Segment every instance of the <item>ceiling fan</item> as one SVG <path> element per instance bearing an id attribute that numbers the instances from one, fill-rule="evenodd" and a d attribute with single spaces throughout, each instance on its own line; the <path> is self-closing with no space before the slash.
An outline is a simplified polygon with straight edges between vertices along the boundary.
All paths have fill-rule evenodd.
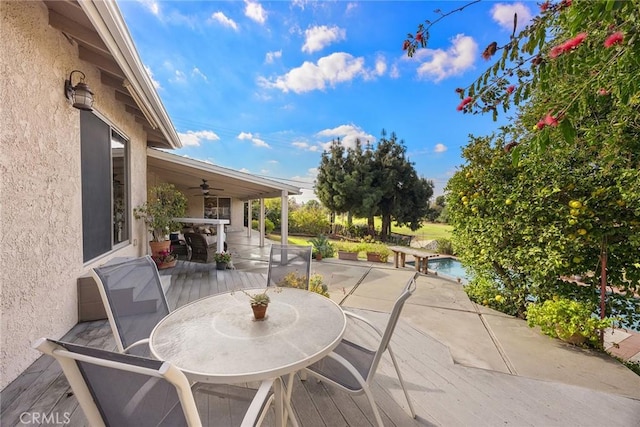
<path id="1" fill-rule="evenodd" d="M 212 190 L 223 191 L 223 189 L 221 188 L 214 188 L 210 186 L 208 184 L 206 179 L 202 179 L 202 184 L 196 187 L 189 187 L 189 189 L 200 189 L 201 191 L 201 195 L 205 196 L 209 195 L 209 191 Z"/>

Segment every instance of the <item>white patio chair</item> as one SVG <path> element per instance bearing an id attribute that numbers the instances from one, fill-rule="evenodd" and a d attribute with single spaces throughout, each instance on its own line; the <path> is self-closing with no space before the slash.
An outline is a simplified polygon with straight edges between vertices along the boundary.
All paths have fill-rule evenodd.
<path id="1" fill-rule="evenodd" d="M 119 352 L 128 353 L 137 346 L 148 344 L 134 351 L 137 355 L 149 356 L 148 341 L 153 328 L 170 312 L 162 286 L 156 265 L 149 255 L 143 257 L 130 259 L 121 262 L 109 263 L 92 269 L 92 275 L 98 287 Z"/>
<path id="2" fill-rule="evenodd" d="M 323 381 L 350 393 L 366 395 L 373 410 L 375 418 L 379 426 L 383 426 L 382 420 L 370 388 L 372 382 L 383 353 L 388 350 L 409 407 L 410 415 L 415 418 L 415 413 L 401 374 L 397 361 L 389 343 L 405 302 L 414 293 L 418 271 L 408 282 L 395 302 L 384 332 L 381 331 L 365 318 L 349 312 L 344 311 L 348 317 L 370 326 L 380 340 L 377 348 L 373 349 L 366 348 L 344 338 L 333 352 L 318 362 L 310 366 L 303 371 Z"/>
<path id="3" fill-rule="evenodd" d="M 280 245 L 272 244 L 270 252 L 267 282 L 267 286 L 278 286 L 297 287 L 303 289 L 308 289 L 310 276 L 312 250 L 312 246 L 286 245 Z"/>
<path id="4" fill-rule="evenodd" d="M 223 399 L 222 404 L 210 404 L 212 408 L 228 408 L 244 403 L 244 417 L 240 426 L 245 427 L 259 425 L 262 421 L 261 413 L 269 398 L 273 380 L 264 381 L 253 397 L 248 399 L 239 398 L 242 393 L 230 393 L 227 385 L 226 394 L 205 388 L 210 386 L 199 383 L 192 387 L 184 374 L 171 363 L 126 354 L 118 353 L 41 338 L 34 343 L 33 347 L 44 353 L 54 357 L 60 364 L 67 379 L 79 403 L 91 426 L 155 426 L 178 427 L 182 426 L 199 427 L 202 423 L 194 398 L 194 393 L 199 391 L 218 396 Z M 215 413 L 208 415 L 212 425 L 216 425 L 218 420 Z M 235 403 L 229 406 L 229 399 L 233 399 Z"/>

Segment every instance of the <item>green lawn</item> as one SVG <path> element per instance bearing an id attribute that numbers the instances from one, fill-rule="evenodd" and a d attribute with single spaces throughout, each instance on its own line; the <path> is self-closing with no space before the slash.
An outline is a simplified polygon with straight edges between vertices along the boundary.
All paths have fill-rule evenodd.
<path id="1" fill-rule="evenodd" d="M 451 235 L 452 227 L 446 224 L 426 223 L 419 230 L 413 231 L 406 227 L 396 227 L 392 226 L 392 231 L 398 233 L 416 236 L 417 239 L 424 240 L 430 240 L 444 238 L 450 239 Z M 290 244 L 301 245 L 309 245 L 308 240 L 312 237 L 289 236 L 288 241 Z M 280 235 L 269 235 L 269 238 L 276 240 L 280 240 Z M 362 221 L 358 220 L 353 223 L 365 223 L 366 219 Z M 375 226 L 379 226 L 379 222 L 377 221 Z M 376 220 L 380 220 L 377 217 Z"/>
<path id="2" fill-rule="evenodd" d="M 428 240 L 444 238 L 450 239 L 453 227 L 445 224 L 433 223 L 424 223 L 422 227 L 416 231 L 412 231 L 407 227 L 399 227 L 392 225 L 392 232 L 415 236 L 422 240 Z M 376 217 L 374 221 L 376 230 L 381 227 L 381 218 Z M 366 224 L 367 220 L 357 218 L 353 220 L 353 224 Z"/>

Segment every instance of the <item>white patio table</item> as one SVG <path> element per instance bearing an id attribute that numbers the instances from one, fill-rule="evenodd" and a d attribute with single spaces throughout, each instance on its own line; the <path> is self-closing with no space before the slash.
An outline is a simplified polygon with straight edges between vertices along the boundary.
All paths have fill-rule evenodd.
<path id="1" fill-rule="evenodd" d="M 269 291 L 270 301 L 265 319 L 261 321 L 254 320 L 248 296 L 240 291 L 229 292 L 206 297 L 181 307 L 172 312 L 155 327 L 150 336 L 150 348 L 153 355 L 160 360 L 169 361 L 180 369 L 193 381 L 222 384 L 233 384 L 271 379 L 294 373 L 316 362 L 331 352 L 339 343 L 345 332 L 346 318 L 342 309 L 330 299 L 313 292 L 290 288 L 275 288 Z M 286 394 L 276 381 L 274 388 L 277 425 L 285 425 L 286 421 L 283 411 L 284 399 L 290 399 L 290 391 Z M 251 294 L 264 291 L 263 288 L 245 290 Z"/>

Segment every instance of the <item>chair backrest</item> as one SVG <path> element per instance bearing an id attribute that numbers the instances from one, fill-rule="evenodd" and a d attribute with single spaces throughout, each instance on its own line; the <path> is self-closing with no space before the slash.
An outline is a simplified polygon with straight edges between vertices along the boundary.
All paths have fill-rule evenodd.
<path id="1" fill-rule="evenodd" d="M 371 365 L 370 374 L 371 376 L 375 373 L 380 360 L 384 352 L 387 348 L 396 326 L 405 303 L 410 296 L 412 295 L 416 288 L 416 280 L 420 273 L 416 272 L 408 281 L 395 302 L 374 358 Z"/>
<path id="2" fill-rule="evenodd" d="M 138 341 L 148 339 L 153 329 L 159 321 L 169 314 L 169 310 L 156 265 L 150 256 L 145 256 L 140 258 L 134 258 L 118 263 L 108 263 L 102 266 L 92 269 L 92 274 L 98 286 L 119 351 L 123 351 Z"/>
<path id="3" fill-rule="evenodd" d="M 295 287 L 305 289 L 309 289 L 310 270 L 311 266 L 312 246 L 286 245 L 279 245 L 273 244 L 270 250 L 269 265 L 268 269 L 267 286 L 278 286 Z"/>
<path id="4" fill-rule="evenodd" d="M 213 257 L 216 251 L 216 244 L 209 245 L 205 237 L 201 234 L 197 233 L 188 232 L 183 234 L 187 243 L 191 248 L 192 251 L 191 258 L 192 261 L 201 261 L 207 263 L 213 261 Z"/>
<path id="5" fill-rule="evenodd" d="M 167 362 L 118 353 L 41 338 L 34 343 L 34 347 L 44 353 L 54 357 L 60 364 L 79 403 L 91 426 L 202 426 L 188 380 L 182 372 Z"/>

